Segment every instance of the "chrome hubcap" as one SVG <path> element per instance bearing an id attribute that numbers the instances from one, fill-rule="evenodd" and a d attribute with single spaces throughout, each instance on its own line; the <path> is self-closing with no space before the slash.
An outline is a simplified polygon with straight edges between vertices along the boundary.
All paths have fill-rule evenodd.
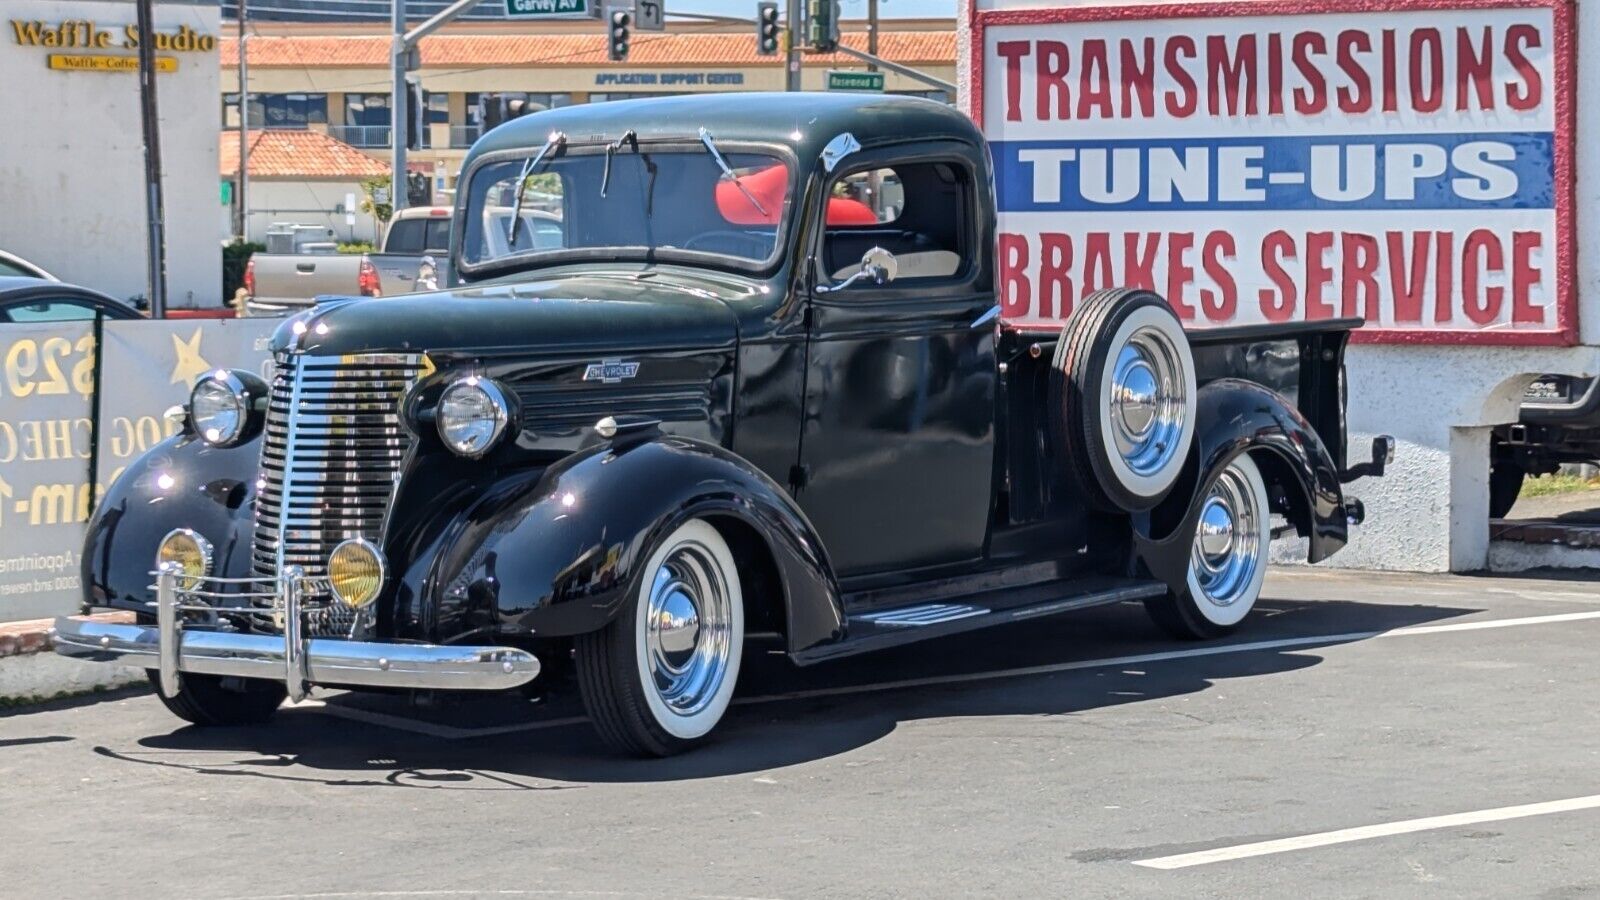
<path id="1" fill-rule="evenodd" d="M 1164 470 L 1178 451 L 1186 417 L 1184 399 L 1187 388 L 1178 350 L 1165 334 L 1153 328 L 1140 328 L 1133 333 L 1118 355 L 1111 380 L 1111 431 L 1116 450 L 1125 464 L 1137 475 L 1149 476 Z"/>
<path id="2" fill-rule="evenodd" d="M 668 709 L 679 715 L 692 716 L 704 709 L 717 692 L 726 675 L 731 652 L 731 601 L 727 581 L 709 550 L 697 542 L 683 542 L 669 553 L 652 577 L 648 605 L 645 642 L 650 684 Z"/>
<path id="3" fill-rule="evenodd" d="M 1191 557 L 1191 564 L 1200 590 L 1207 601 L 1217 606 L 1230 606 L 1246 595 L 1262 562 L 1261 557 L 1260 524 L 1266 511 L 1258 508 L 1257 498 L 1245 476 L 1235 467 L 1230 466 L 1217 478 L 1203 504 Z"/>

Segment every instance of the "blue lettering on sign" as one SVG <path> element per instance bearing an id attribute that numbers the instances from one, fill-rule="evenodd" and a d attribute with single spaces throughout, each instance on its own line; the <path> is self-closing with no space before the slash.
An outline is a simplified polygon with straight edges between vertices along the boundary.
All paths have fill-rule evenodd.
<path id="1" fill-rule="evenodd" d="M 1001 212 L 1070 211 L 1257 210 L 1551 209 L 1555 199 L 1552 133 L 1516 133 L 996 142 L 992 147 L 996 168 L 997 203 Z"/>
<path id="2" fill-rule="evenodd" d="M 636 85 L 661 85 L 684 86 L 719 85 L 744 85 L 744 73 L 734 72 L 668 72 L 660 73 L 638 72 L 602 72 L 595 75 L 595 86 Z"/>

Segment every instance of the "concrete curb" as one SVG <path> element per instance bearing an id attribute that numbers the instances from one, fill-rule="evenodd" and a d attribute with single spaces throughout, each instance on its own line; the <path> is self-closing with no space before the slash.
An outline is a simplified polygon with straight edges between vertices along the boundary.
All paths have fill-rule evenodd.
<path id="1" fill-rule="evenodd" d="M 60 656 L 51 651 L 50 631 L 53 620 L 44 619 L 0 624 L 0 701 L 23 701 L 121 687 L 143 682 L 145 677 L 143 669 L 88 662 Z M 90 617 L 102 621 L 133 621 L 130 613 L 111 613 Z"/>

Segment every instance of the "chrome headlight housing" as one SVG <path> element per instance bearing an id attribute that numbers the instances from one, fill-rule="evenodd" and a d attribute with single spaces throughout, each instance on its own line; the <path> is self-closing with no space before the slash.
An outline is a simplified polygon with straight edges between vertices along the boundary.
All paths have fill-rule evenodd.
<path id="1" fill-rule="evenodd" d="M 253 420 L 259 400 L 265 397 L 267 390 L 265 383 L 251 373 L 234 370 L 216 370 L 199 377 L 191 392 L 189 406 L 190 421 L 199 437 L 210 445 L 221 447 L 233 446 L 251 435 L 259 423 Z"/>
<path id="2" fill-rule="evenodd" d="M 512 417 L 512 405 L 505 390 L 492 380 L 472 375 L 457 380 L 444 389 L 436 408 L 435 419 L 441 441 L 456 454 L 469 458 L 480 458 L 492 449 L 505 433 Z"/>
<path id="3" fill-rule="evenodd" d="M 179 568 L 179 574 L 190 584 L 210 575 L 213 558 L 213 548 L 210 542 L 194 530 L 179 527 L 167 533 L 159 545 L 156 560 L 158 571 L 168 564 L 176 564 Z"/>

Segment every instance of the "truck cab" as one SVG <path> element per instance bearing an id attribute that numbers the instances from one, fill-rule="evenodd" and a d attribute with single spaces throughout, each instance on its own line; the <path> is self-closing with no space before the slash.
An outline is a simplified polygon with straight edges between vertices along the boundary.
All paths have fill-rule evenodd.
<path id="1" fill-rule="evenodd" d="M 1336 553 L 1364 512 L 1342 484 L 1382 472 L 1394 445 L 1380 439 L 1364 462 L 1346 463 L 1342 390 L 1343 346 L 1359 319 L 1188 332 L 1165 300 L 1138 286 L 1081 296 L 1059 330 L 1022 332 L 999 319 L 992 168 L 983 137 L 965 116 L 930 100 L 842 95 L 755 95 L 622 102 L 539 112 L 486 134 L 464 162 L 451 233 L 449 291 L 327 303 L 288 319 L 273 337 L 274 377 L 214 371 L 194 387 L 185 430 L 132 467 L 96 511 L 85 551 L 86 606 L 134 609 L 139 627 L 61 620 L 61 653 L 144 664 L 168 707 L 190 721 L 257 720 L 315 686 L 483 690 L 575 679 L 600 734 L 617 750 L 650 756 L 678 752 L 707 739 L 733 696 L 747 632 L 776 632 L 799 665 L 1106 603 L 1141 600 L 1161 627 L 1183 639 L 1208 639 L 1239 628 L 1258 598 L 1272 539 L 1297 532 L 1312 563 Z"/>

